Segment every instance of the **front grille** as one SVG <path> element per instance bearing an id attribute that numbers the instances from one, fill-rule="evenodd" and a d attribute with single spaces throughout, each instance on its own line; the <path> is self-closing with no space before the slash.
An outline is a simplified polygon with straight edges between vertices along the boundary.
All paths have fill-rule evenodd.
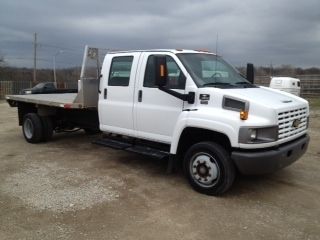
<path id="1" fill-rule="evenodd" d="M 307 107 L 303 107 L 305 108 L 302 108 L 291 110 L 286 111 L 278 113 L 278 123 L 279 127 L 278 134 L 278 138 L 279 140 L 287 138 L 298 134 L 306 130 L 307 126 Z"/>

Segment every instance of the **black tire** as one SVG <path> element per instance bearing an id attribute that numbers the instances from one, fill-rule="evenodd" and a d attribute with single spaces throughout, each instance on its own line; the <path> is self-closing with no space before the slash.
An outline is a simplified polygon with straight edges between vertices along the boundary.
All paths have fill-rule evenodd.
<path id="1" fill-rule="evenodd" d="M 40 116 L 42 123 L 43 127 L 42 140 L 44 141 L 48 141 L 52 138 L 53 134 L 53 124 L 51 118 L 47 116 L 42 116 L 41 118 Z"/>
<path id="2" fill-rule="evenodd" d="M 101 132 L 99 129 L 96 129 L 84 128 L 85 133 L 88 135 L 92 135 L 97 134 Z"/>
<path id="3" fill-rule="evenodd" d="M 201 142 L 192 146 L 187 152 L 184 158 L 184 171 L 192 187 L 197 191 L 204 194 L 217 196 L 222 194 L 227 191 L 231 187 L 233 183 L 235 178 L 236 172 L 234 165 L 229 155 L 223 147 L 218 144 L 211 142 Z"/>
<path id="4" fill-rule="evenodd" d="M 38 143 L 42 141 L 43 133 L 43 125 L 41 120 L 39 116 L 35 113 L 29 113 L 24 116 L 23 121 L 22 130 L 25 138 L 27 142 L 32 143 Z"/>

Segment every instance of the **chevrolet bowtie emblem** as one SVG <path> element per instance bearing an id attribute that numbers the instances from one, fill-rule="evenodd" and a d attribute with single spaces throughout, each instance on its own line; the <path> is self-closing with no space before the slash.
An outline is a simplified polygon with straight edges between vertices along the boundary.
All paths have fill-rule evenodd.
<path id="1" fill-rule="evenodd" d="M 295 119 L 292 124 L 292 127 L 297 128 L 298 128 L 301 122 L 301 120 L 299 119 Z"/>

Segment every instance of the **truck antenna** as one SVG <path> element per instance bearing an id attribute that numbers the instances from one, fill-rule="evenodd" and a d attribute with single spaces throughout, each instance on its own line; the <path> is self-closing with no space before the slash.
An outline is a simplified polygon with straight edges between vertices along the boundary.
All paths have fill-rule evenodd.
<path id="1" fill-rule="evenodd" d="M 218 54 L 218 34 L 217 32 L 216 39 L 216 47 L 215 51 L 217 52 L 215 52 L 217 56 Z"/>
<path id="2" fill-rule="evenodd" d="M 217 63 L 218 49 L 218 34 L 217 32 L 216 39 L 216 48 L 215 53 L 216 57 L 215 66 L 215 70 L 214 73 L 215 71 L 214 75 L 216 73 L 217 67 Z"/>

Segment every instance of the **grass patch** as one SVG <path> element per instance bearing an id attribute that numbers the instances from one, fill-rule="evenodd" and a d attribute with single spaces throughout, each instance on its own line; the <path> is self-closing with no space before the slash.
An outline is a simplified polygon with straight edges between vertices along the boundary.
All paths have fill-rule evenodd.
<path id="1" fill-rule="evenodd" d="M 312 98 L 306 99 L 309 101 L 310 107 L 314 109 L 315 108 L 320 108 L 320 97 L 314 97 L 316 98 Z"/>

